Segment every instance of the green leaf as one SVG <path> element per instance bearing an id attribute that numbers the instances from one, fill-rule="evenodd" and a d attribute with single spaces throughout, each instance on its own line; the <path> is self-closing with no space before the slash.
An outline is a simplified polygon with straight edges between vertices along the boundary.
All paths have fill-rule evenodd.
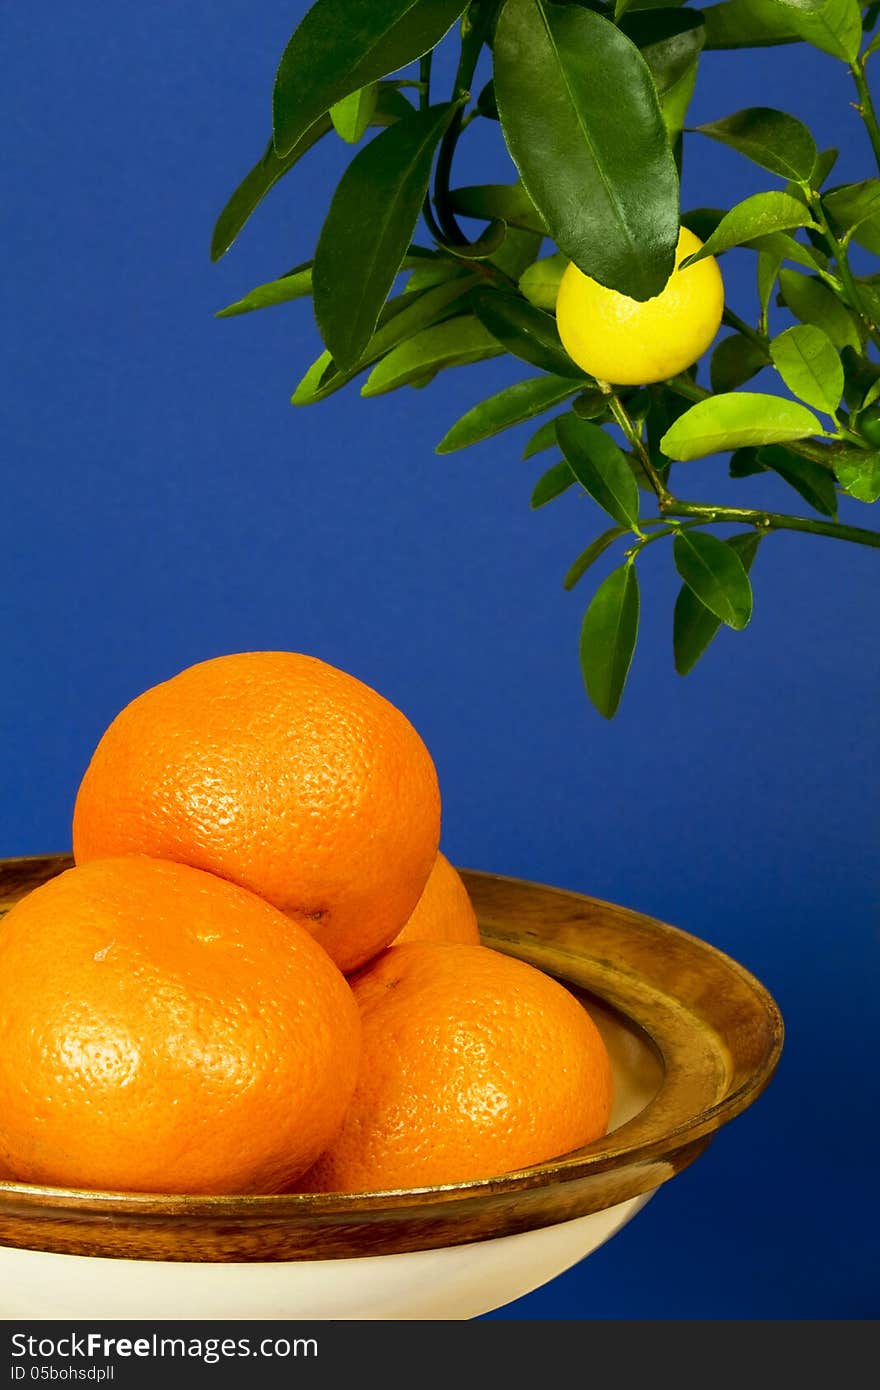
<path id="1" fill-rule="evenodd" d="M 499 355 L 502 350 L 497 341 L 478 320 L 470 316 L 461 316 L 430 327 L 397 346 L 376 365 L 361 390 L 361 395 L 368 398 L 388 393 L 426 373 L 454 366 L 467 365 Z"/>
<path id="2" fill-rule="evenodd" d="M 533 263 L 524 271 L 519 280 L 519 290 L 534 307 L 552 312 L 555 308 L 558 291 L 562 276 L 569 263 L 567 257 L 558 252 Z"/>
<path id="3" fill-rule="evenodd" d="M 781 111 L 765 107 L 755 107 L 742 110 L 724 119 L 695 127 L 699 132 L 735 149 L 760 166 L 787 179 L 807 182 L 812 176 L 818 153 L 812 134 L 801 121 Z"/>
<path id="4" fill-rule="evenodd" d="M 502 220 L 493 220 L 479 235 L 473 242 L 458 245 L 449 248 L 456 257 L 465 261 L 490 261 L 501 248 L 507 236 L 507 224 Z"/>
<path id="5" fill-rule="evenodd" d="M 515 383 L 471 408 L 450 429 L 435 449 L 438 454 L 446 454 L 482 441 L 508 428 L 530 419 L 573 395 L 578 388 L 569 378 L 542 376 Z"/>
<path id="6" fill-rule="evenodd" d="M 802 405 L 776 396 L 743 392 L 736 392 L 711 397 L 694 405 L 675 422 L 661 440 L 661 448 L 669 458 L 684 461 L 743 446 L 785 442 L 823 433 L 818 419 Z"/>
<path id="7" fill-rule="evenodd" d="M 825 266 L 826 261 L 815 248 L 804 245 L 786 232 L 778 232 L 758 237 L 747 243 L 749 247 L 761 253 L 766 252 L 779 258 L 780 262 L 789 260 L 813 270 Z"/>
<path id="8" fill-rule="evenodd" d="M 274 281 L 256 287 L 242 298 L 216 312 L 215 316 L 221 318 L 235 316 L 309 296 L 312 291 L 312 269 L 310 263 Z"/>
<path id="9" fill-rule="evenodd" d="M 437 254 L 419 263 L 412 271 L 406 283 L 406 289 L 408 293 L 436 287 L 467 273 L 466 268 L 457 260 L 452 260 Z"/>
<path id="10" fill-rule="evenodd" d="M 801 322 L 813 324 L 822 329 L 839 351 L 849 344 L 856 352 L 861 352 L 861 339 L 857 321 L 826 284 L 818 279 L 793 270 L 783 269 L 779 276 L 780 291 L 784 304 Z"/>
<path id="11" fill-rule="evenodd" d="M 740 478 L 757 475 L 767 470 L 765 466 L 760 460 L 759 451 L 756 447 L 743 447 L 734 451 L 729 461 L 729 477 L 734 478 Z"/>
<path id="12" fill-rule="evenodd" d="M 274 146 L 279 156 L 287 155 L 314 122 L 343 98 L 421 57 L 438 43 L 466 7 L 462 0 L 316 0 L 293 34 L 284 51 L 276 75 L 273 94 Z"/>
<path id="13" fill-rule="evenodd" d="M 535 486 L 531 496 L 530 505 L 532 509 L 538 509 L 559 496 L 573 486 L 575 480 L 567 464 L 562 461 L 554 465 L 541 476 Z"/>
<path id="14" fill-rule="evenodd" d="M 679 593 L 674 610 L 673 641 L 676 673 L 683 676 L 689 673 L 706 650 L 722 626 L 721 619 L 701 602 L 691 587 L 685 583 Z M 744 570 L 748 575 L 761 539 L 755 531 L 735 535 L 724 542 L 738 556 Z"/>
<path id="15" fill-rule="evenodd" d="M 734 246 L 745 244 L 772 233 L 813 224 L 808 211 L 799 200 L 783 192 L 766 192 L 753 195 L 731 209 L 723 218 L 716 229 L 698 252 L 682 261 L 682 269 L 711 255 L 715 255 Z"/>
<path id="16" fill-rule="evenodd" d="M 374 82 L 349 94 L 330 108 L 330 117 L 334 128 L 339 136 L 347 143 L 356 144 L 361 140 L 369 125 L 375 110 L 379 88 L 378 83 Z"/>
<path id="17" fill-rule="evenodd" d="M 507 234 L 504 242 L 496 254 L 491 257 L 491 264 L 499 268 L 512 280 L 517 280 L 519 276 L 535 259 L 539 253 L 543 239 L 541 234 L 508 225 Z"/>
<path id="18" fill-rule="evenodd" d="M 712 355 L 710 366 L 710 379 L 713 392 L 718 393 L 731 391 L 748 381 L 768 364 L 768 357 L 761 345 L 743 335 L 736 333 L 720 341 Z"/>
<path id="19" fill-rule="evenodd" d="M 336 362 L 345 369 L 355 365 L 374 331 L 380 310 L 400 269 L 426 195 L 434 151 L 456 108 L 449 103 L 409 114 L 376 137 L 354 159 L 340 180 L 319 238 L 314 261 L 313 288 L 316 315 L 323 339 Z"/>
<path id="20" fill-rule="evenodd" d="M 609 529 L 596 538 L 576 559 L 569 568 L 563 580 L 563 586 L 568 592 L 572 589 L 593 565 L 609 548 L 620 537 L 630 534 L 629 528 L 617 526 Z"/>
<path id="21" fill-rule="evenodd" d="M 387 303 L 380 315 L 379 324 L 357 364 L 347 371 L 340 371 L 328 352 L 323 353 L 311 367 L 294 392 L 292 403 L 298 405 L 312 404 L 324 399 L 347 384 L 362 371 L 398 346 L 427 328 L 458 312 L 460 300 L 473 289 L 478 280 L 477 275 L 467 275 L 441 284 L 424 292 L 409 292 Z"/>
<path id="22" fill-rule="evenodd" d="M 691 72 L 703 46 L 705 31 L 701 14 L 688 9 L 664 8 L 630 12 L 619 26 L 639 49 L 651 72 L 658 95 L 662 98 L 675 87 L 682 77 Z"/>
<path id="23" fill-rule="evenodd" d="M 558 6 L 539 0 L 507 0 L 498 19 L 495 37 L 495 88 L 505 139 L 524 184 L 560 250 L 584 272 L 600 282 L 641 301 L 658 294 L 672 272 L 678 235 L 678 177 L 649 68 L 636 47 L 611 22 L 580 6 Z"/>
<path id="24" fill-rule="evenodd" d="M 523 452 L 522 458 L 525 461 L 550 448 L 555 447 L 557 443 L 556 434 L 556 418 L 551 418 L 540 425 L 529 440 Z"/>
<path id="25" fill-rule="evenodd" d="M 710 49 L 732 49 L 773 45 L 795 41 L 798 36 L 790 24 L 784 10 L 773 0 L 724 0 L 723 3 L 712 5 L 702 11 L 706 30 L 705 48 Z"/>
<path id="26" fill-rule="evenodd" d="M 825 332 L 814 325 L 796 325 L 780 334 L 770 345 L 770 353 L 774 365 L 792 394 L 814 408 L 833 416 L 840 404 L 844 385 L 844 371 L 839 355 Z"/>
<path id="27" fill-rule="evenodd" d="M 227 252 L 256 208 L 278 180 L 295 166 L 299 161 L 332 127 L 329 114 L 324 111 L 283 158 L 277 155 L 271 139 L 261 159 L 235 190 L 217 220 L 211 243 L 211 259 L 216 262 Z M 381 84 L 377 105 L 370 124 L 377 126 L 387 126 L 413 109 L 394 84 Z"/>
<path id="28" fill-rule="evenodd" d="M 611 573 L 601 584 L 585 613 L 580 638 L 580 659 L 586 690 L 596 709 L 607 719 L 611 719 L 617 711 L 630 668 L 638 634 L 639 616 L 639 587 L 634 565 L 627 563 Z"/>
<path id="29" fill-rule="evenodd" d="M 759 250 L 757 260 L 756 277 L 762 327 L 766 330 L 768 310 L 780 269 L 785 258 L 783 250 L 775 249 Z"/>
<path id="30" fill-rule="evenodd" d="M 835 462 L 835 473 L 842 489 L 850 496 L 865 503 L 875 503 L 880 497 L 880 453 L 865 453 L 860 455 L 857 451 L 853 450 L 851 455 Z"/>
<path id="31" fill-rule="evenodd" d="M 634 529 L 638 524 L 640 507 L 638 487 L 625 455 L 602 428 L 569 412 L 556 420 L 557 439 L 572 473 L 595 501 L 619 524 Z"/>
<path id="32" fill-rule="evenodd" d="M 839 150 L 835 148 L 827 148 L 819 153 L 811 181 L 814 188 L 819 189 L 828 177 L 835 166 L 839 156 Z"/>
<path id="33" fill-rule="evenodd" d="M 748 575 L 740 557 L 735 550 L 714 535 L 696 531 L 680 531 L 673 540 L 673 556 L 679 574 L 703 605 L 724 623 L 738 631 L 749 623 L 752 611 L 752 593 Z"/>
<path id="34" fill-rule="evenodd" d="M 605 415 L 608 410 L 607 396 L 599 390 L 589 388 L 582 391 L 574 401 L 572 407 L 575 414 L 582 419 L 593 420 Z"/>
<path id="35" fill-rule="evenodd" d="M 696 83 L 698 65 L 696 60 L 676 84 L 663 93 L 660 98 L 661 110 L 667 134 L 674 148 L 683 131 Z"/>
<path id="36" fill-rule="evenodd" d="M 834 518 L 837 514 L 837 497 L 833 474 L 818 463 L 792 454 L 780 445 L 761 448 L 758 455 L 760 462 L 783 478 L 809 505 L 822 514 Z"/>
<path id="37" fill-rule="evenodd" d="M 862 24 L 859 0 L 825 0 L 818 3 L 814 0 L 776 0 L 778 7 L 785 16 L 785 20 L 798 36 L 817 48 L 850 64 L 857 58 L 862 41 Z"/>
<path id="38" fill-rule="evenodd" d="M 503 291 L 485 289 L 474 296 L 474 311 L 484 325 L 507 351 L 524 361 L 545 371 L 583 381 L 586 375 L 569 357 L 560 341 L 555 319 L 517 296 Z"/>
<path id="39" fill-rule="evenodd" d="M 682 212 L 681 219 L 682 225 L 688 228 L 702 241 L 706 241 L 712 235 L 726 215 L 726 209 L 707 207 L 700 207 Z"/>
<path id="40" fill-rule="evenodd" d="M 465 186 L 451 191 L 448 204 L 457 215 L 485 220 L 502 220 L 511 226 L 543 235 L 546 231 L 546 225 L 520 182 L 512 184 L 496 184 Z"/>
<path id="41" fill-rule="evenodd" d="M 876 254 L 880 254 L 880 179 L 869 179 L 860 183 L 844 186 L 828 191 L 823 197 L 823 205 L 835 230 L 840 234 L 849 233 L 853 240 Z"/>

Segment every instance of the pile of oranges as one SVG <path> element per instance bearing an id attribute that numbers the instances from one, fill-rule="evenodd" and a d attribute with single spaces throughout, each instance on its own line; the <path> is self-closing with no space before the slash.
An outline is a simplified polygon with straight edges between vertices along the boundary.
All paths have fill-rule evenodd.
<path id="1" fill-rule="evenodd" d="M 0 923 L 0 1171 L 19 1181 L 88 1189 L 198 1193 L 383 1190 L 489 1177 L 569 1152 L 606 1132 L 612 1075 L 605 1047 L 588 1013 L 561 985 L 529 966 L 480 945 L 476 918 L 462 880 L 439 851 L 440 799 L 435 768 L 423 741 L 402 713 L 361 681 L 312 657 L 282 651 L 224 656 L 189 668 L 133 700 L 106 729 L 79 788 L 73 820 L 74 867 L 28 895 Z"/>

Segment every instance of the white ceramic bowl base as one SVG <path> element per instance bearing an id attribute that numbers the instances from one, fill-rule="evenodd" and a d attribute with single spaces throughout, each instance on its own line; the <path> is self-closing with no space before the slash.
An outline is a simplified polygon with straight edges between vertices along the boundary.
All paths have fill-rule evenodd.
<path id="1" fill-rule="evenodd" d="M 520 1234 L 441 1249 L 341 1260 L 262 1263 L 192 1263 L 104 1259 L 0 1247 L 0 1316 L 6 1320 L 266 1320 L 459 1320 L 473 1318 L 510 1302 L 556 1277 L 609 1239 L 648 1201 L 649 1194 L 571 1221 Z"/>

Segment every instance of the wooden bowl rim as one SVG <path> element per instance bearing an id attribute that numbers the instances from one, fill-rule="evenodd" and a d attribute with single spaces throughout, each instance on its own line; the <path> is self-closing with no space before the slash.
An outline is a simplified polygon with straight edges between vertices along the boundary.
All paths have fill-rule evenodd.
<path id="1" fill-rule="evenodd" d="M 212 1195 L 79 1189 L 0 1180 L 0 1210 L 22 1204 L 49 1209 L 59 1217 L 72 1212 L 115 1212 L 144 1217 L 177 1215 L 204 1219 L 312 1217 L 319 1226 L 321 1216 L 335 1219 L 371 1212 L 393 1214 L 421 1204 L 510 1195 L 647 1163 L 696 1144 L 747 1108 L 766 1089 L 778 1062 L 785 1032 L 780 1010 L 768 990 L 744 966 L 701 938 L 642 913 L 563 888 L 479 870 L 462 869 L 462 875 L 470 888 L 493 884 L 569 902 L 574 906 L 627 917 L 661 942 L 670 941 L 685 952 L 711 959 L 717 968 L 738 978 L 753 998 L 755 1018 L 767 1035 L 761 1059 L 734 1089 L 717 1101 L 649 1141 L 624 1142 L 609 1149 L 610 1136 L 574 1153 L 496 1177 L 456 1183 L 345 1194 L 234 1194 Z M 69 854 L 23 856 L 0 860 L 0 870 L 35 868 L 41 862 L 59 872 L 71 863 Z M 645 1033 L 663 1058 L 663 1037 L 630 1016 L 627 1021 Z M 650 1106 L 663 1096 L 664 1082 Z M 602 989 L 590 987 L 600 1000 Z"/>

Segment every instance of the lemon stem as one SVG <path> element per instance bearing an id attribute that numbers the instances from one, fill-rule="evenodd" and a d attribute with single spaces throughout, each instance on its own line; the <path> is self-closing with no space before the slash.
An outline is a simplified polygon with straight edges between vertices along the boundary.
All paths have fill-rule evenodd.
<path id="1" fill-rule="evenodd" d="M 661 504 L 667 499 L 671 500 L 671 496 L 662 478 L 656 469 L 644 444 L 640 431 L 609 383 L 601 382 L 597 383 L 607 399 L 609 408 L 615 421 L 632 447 L 634 453 L 647 479 Z"/>

